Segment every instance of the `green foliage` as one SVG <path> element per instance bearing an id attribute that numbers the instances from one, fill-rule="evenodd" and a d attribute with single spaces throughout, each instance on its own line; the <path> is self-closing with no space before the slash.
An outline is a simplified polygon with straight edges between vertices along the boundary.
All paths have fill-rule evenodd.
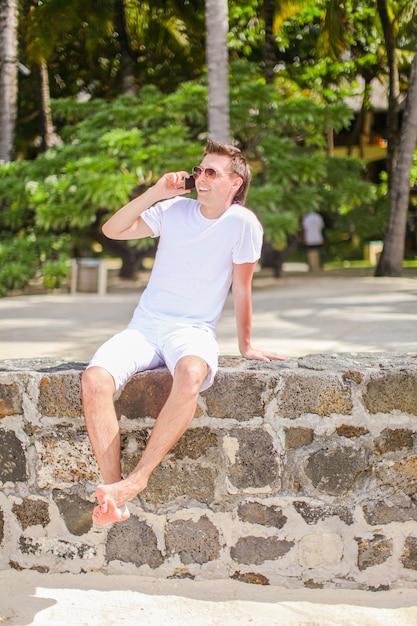
<path id="1" fill-rule="evenodd" d="M 287 139 L 279 140 L 269 137 L 262 142 L 263 158 L 268 184 L 263 187 L 253 186 L 249 193 L 249 201 L 256 209 L 263 224 L 266 238 L 278 251 L 286 248 L 288 236 L 296 234 L 300 229 L 301 217 L 308 212 L 316 211 L 326 215 L 350 215 L 349 231 L 357 223 L 361 223 L 361 216 L 374 206 L 376 188 L 362 179 L 363 165 L 355 159 L 331 157 L 320 151 L 304 148 L 293 144 Z M 338 227 L 346 228 L 346 221 Z"/>
<path id="2" fill-rule="evenodd" d="M 182 168 L 190 170 L 201 157 L 202 143 L 196 138 L 205 131 L 206 109 L 206 89 L 202 84 L 183 84 L 175 95 L 164 95 L 155 87 L 144 88 L 138 98 L 120 97 L 109 103 L 100 100 L 82 103 L 69 99 L 53 102 L 53 112 L 64 143 L 29 161 L 19 161 L 0 165 L 0 195 L 3 204 L 0 216 L 2 271 L 0 277 L 1 295 L 12 289 L 21 289 L 40 272 L 48 289 L 59 285 L 66 274 L 65 260 L 79 249 L 92 251 L 98 237 L 101 225 L 108 216 L 129 200 L 133 192 L 156 180 L 166 170 Z M 135 244 L 147 247 L 149 241 Z"/>
<path id="3" fill-rule="evenodd" d="M 326 215 L 338 214 L 349 215 L 352 211 L 365 212 L 374 205 L 376 198 L 376 187 L 365 181 L 365 164 L 356 159 L 331 157 L 327 153 L 327 131 L 330 126 L 336 133 L 350 125 L 352 113 L 342 101 L 327 104 L 316 96 L 315 101 L 308 97 L 291 82 L 282 80 L 273 86 L 267 85 L 259 75 L 248 72 L 250 79 L 248 84 L 242 82 L 246 64 L 240 64 L 237 68 L 238 83 L 243 84 L 240 88 L 233 82 L 233 120 L 236 124 L 237 135 L 253 160 L 255 173 L 248 197 L 248 203 L 258 214 L 263 224 L 266 238 L 276 250 L 284 250 L 288 244 L 288 238 L 299 233 L 301 217 L 309 211 L 318 211 Z M 349 231 L 354 226 L 349 222 Z"/>
<path id="4" fill-rule="evenodd" d="M 60 259 L 56 261 L 49 261 L 45 262 L 42 269 L 43 277 L 43 284 L 45 288 L 49 290 L 58 288 L 61 286 L 62 282 L 68 275 L 68 265 L 64 259 Z"/>
<path id="5" fill-rule="evenodd" d="M 59 287 L 62 281 L 69 274 L 66 262 L 68 258 L 69 244 L 69 237 L 50 235 L 40 233 L 36 235 L 34 231 L 26 231 L 22 230 L 17 237 L 12 237 L 8 234 L 3 234 L 0 243 L 0 296 L 5 296 L 10 290 L 23 289 L 29 281 L 39 274 L 43 276 L 44 284 L 47 289 Z"/>
<path id="6" fill-rule="evenodd" d="M 110 102 L 97 100 L 81 103 L 71 99 L 53 101 L 53 112 L 63 143 L 30 161 L 20 161 L 0 166 L 0 193 L 3 200 L 0 215 L 1 293 L 24 286 L 33 277 L 42 276 L 46 287 L 58 287 L 67 272 L 66 260 L 81 250 L 93 257 L 98 242 L 106 247 L 106 239 L 100 236 L 101 226 L 107 217 L 167 171 L 179 169 L 190 170 L 200 159 L 205 144 L 207 111 L 207 88 L 203 82 L 185 83 L 174 93 L 166 95 L 152 85 L 142 89 L 137 98 L 120 97 Z M 231 88 L 233 135 L 251 160 L 255 172 L 247 203 L 260 217 L 264 225 L 266 239 L 278 250 L 285 248 L 289 236 L 298 232 L 301 216 L 313 209 L 346 217 L 346 227 L 353 228 L 347 217 L 362 212 L 373 202 L 374 187 L 363 180 L 363 164 L 353 159 L 338 159 L 328 156 L 326 139 L 328 126 L 340 130 L 350 123 L 351 113 L 343 103 L 326 104 L 317 97 L 311 100 L 291 81 L 281 78 L 276 85 L 267 85 L 255 67 L 247 63 L 232 65 Z M 129 245 L 148 245 L 143 240 Z"/>

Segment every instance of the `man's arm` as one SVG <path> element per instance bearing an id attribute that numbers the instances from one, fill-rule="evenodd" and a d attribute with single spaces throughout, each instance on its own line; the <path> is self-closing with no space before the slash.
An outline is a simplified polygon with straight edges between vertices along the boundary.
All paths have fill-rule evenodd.
<path id="1" fill-rule="evenodd" d="M 151 229 L 141 218 L 141 214 L 158 201 L 165 200 L 180 195 L 190 193 L 190 190 L 185 190 L 182 186 L 184 177 L 188 174 L 184 171 L 167 173 L 163 176 L 151 187 L 142 194 L 128 203 L 116 212 L 102 227 L 103 232 L 109 239 L 121 240 L 140 239 L 154 234 Z"/>
<path id="2" fill-rule="evenodd" d="M 233 264 L 233 275 L 232 290 L 237 328 L 239 350 L 244 358 L 249 359 L 265 361 L 274 360 L 285 360 L 285 358 L 272 351 L 258 350 L 252 348 L 251 343 L 252 317 L 252 301 L 251 297 L 252 287 L 252 279 L 256 263 L 247 263 L 243 264 Z"/>

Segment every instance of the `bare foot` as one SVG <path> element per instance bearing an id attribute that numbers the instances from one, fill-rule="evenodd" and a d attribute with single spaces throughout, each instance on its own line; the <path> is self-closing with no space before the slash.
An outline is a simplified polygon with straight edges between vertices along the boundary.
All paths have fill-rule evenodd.
<path id="1" fill-rule="evenodd" d="M 112 496 L 111 486 L 107 487 L 106 485 L 99 485 L 96 490 L 96 495 L 99 502 L 98 506 L 94 508 L 92 517 L 94 522 L 99 525 L 104 525 L 110 523 L 126 521 L 130 516 L 130 513 L 125 503 L 121 508 L 117 506 Z"/>

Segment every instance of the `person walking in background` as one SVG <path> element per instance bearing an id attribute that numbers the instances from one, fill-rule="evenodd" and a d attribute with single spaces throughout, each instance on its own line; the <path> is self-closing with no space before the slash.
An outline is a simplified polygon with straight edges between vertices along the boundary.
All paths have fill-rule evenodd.
<path id="1" fill-rule="evenodd" d="M 151 474 L 189 426 L 195 413 L 199 392 L 211 386 L 218 367 L 218 349 L 215 331 L 227 294 L 232 286 L 239 349 L 244 358 L 264 361 L 284 359 L 274 352 L 254 349 L 251 344 L 252 309 L 251 302 L 251 288 L 254 269 L 260 257 L 263 233 L 261 225 L 254 214 L 243 206 L 250 182 L 250 168 L 242 152 L 237 148 L 209 140 L 201 164 L 192 170 L 198 199 L 185 198 L 190 177 L 185 170 L 167 173 L 142 194 L 117 211 L 103 226 L 103 232 L 108 238 L 125 240 L 159 236 L 159 243 L 151 276 L 127 328 L 110 339 L 97 350 L 82 377 L 83 406 L 87 430 L 104 483 L 96 488 L 98 503 L 93 512 L 93 519 L 98 525 L 127 520 L 130 514 L 126 504 L 146 487 Z M 137 465 L 125 479 L 121 478 L 120 459 L 120 432 L 113 401 L 114 394 L 134 373 L 155 368 L 166 365 L 173 378 L 171 392 L 155 423 L 144 451 Z"/>
<path id="2" fill-rule="evenodd" d="M 322 217 L 319 213 L 311 212 L 302 217 L 302 224 L 304 235 L 304 242 L 306 247 L 309 270 L 313 272 L 319 272 L 322 266 L 321 257 L 324 241 L 323 232 L 325 225 Z"/>

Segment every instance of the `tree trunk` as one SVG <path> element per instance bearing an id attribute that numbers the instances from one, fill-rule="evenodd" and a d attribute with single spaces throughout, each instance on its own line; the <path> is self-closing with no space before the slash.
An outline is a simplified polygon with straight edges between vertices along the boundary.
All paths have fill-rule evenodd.
<path id="1" fill-rule="evenodd" d="M 261 263 L 262 267 L 268 267 L 273 269 L 275 278 L 279 278 L 282 277 L 283 265 L 286 260 L 299 241 L 298 235 L 289 235 L 287 239 L 287 244 L 284 250 L 279 251 L 273 248 L 273 246 L 268 242 L 264 242 L 261 257 Z"/>
<path id="2" fill-rule="evenodd" d="M 0 127 L 1 131 L 0 136 L 0 160 L 8 162 L 13 160 L 15 155 L 15 135 L 17 108 L 17 99 L 18 89 L 17 76 L 18 72 L 17 47 L 17 35 L 18 13 L 17 0 L 0 0 Z"/>
<path id="3" fill-rule="evenodd" d="M 60 138 L 55 132 L 52 119 L 49 82 L 48 69 L 45 60 L 42 60 L 39 66 L 41 86 L 41 102 L 42 124 L 43 146 L 45 150 L 46 150 L 56 145 L 62 145 L 62 142 Z"/>
<path id="4" fill-rule="evenodd" d="M 348 138 L 347 146 L 348 148 L 347 155 L 352 156 L 354 146 L 360 146 L 361 141 L 361 137 L 365 123 L 366 116 L 371 107 L 370 104 L 370 95 L 371 93 L 370 78 L 364 76 L 364 86 L 362 102 L 360 111 L 354 125 L 353 130 Z"/>
<path id="5" fill-rule="evenodd" d="M 396 42 L 393 22 L 390 19 L 388 12 L 386 0 L 377 0 L 378 11 L 383 29 L 389 69 L 389 100 L 387 118 L 387 137 L 388 141 L 387 156 L 388 188 L 391 186 L 393 177 L 396 167 L 398 153 L 399 139 L 399 106 L 400 88 L 398 67 L 396 53 Z"/>
<path id="6" fill-rule="evenodd" d="M 124 0 L 115 0 L 115 24 L 118 35 L 119 46 L 121 57 L 121 67 L 122 89 L 122 93 L 133 97 L 137 95 L 137 90 L 134 79 L 134 66 L 132 58 L 126 26 L 126 22 Z"/>
<path id="7" fill-rule="evenodd" d="M 264 11 L 265 33 L 264 56 L 264 72 L 266 83 L 271 84 L 274 78 L 275 56 L 275 42 L 274 38 L 273 27 L 275 8 L 275 4 L 274 0 L 264 0 Z"/>
<path id="8" fill-rule="evenodd" d="M 208 96 L 209 100 L 208 115 L 208 124 L 209 134 L 212 139 L 228 144 L 230 140 L 229 99 L 228 54 L 227 40 L 228 32 L 228 0 L 205 0 L 206 12 L 206 27 L 207 31 L 206 44 L 206 54 L 208 70 Z"/>
<path id="9" fill-rule="evenodd" d="M 404 254 L 406 226 L 410 194 L 410 171 L 414 152 L 416 148 L 417 138 L 417 46 L 416 48 L 410 74 L 406 105 L 401 132 L 397 162 L 390 187 L 389 194 L 390 207 L 388 224 L 384 239 L 384 248 L 376 270 L 376 276 L 399 276 L 402 272 L 402 266 Z"/>

